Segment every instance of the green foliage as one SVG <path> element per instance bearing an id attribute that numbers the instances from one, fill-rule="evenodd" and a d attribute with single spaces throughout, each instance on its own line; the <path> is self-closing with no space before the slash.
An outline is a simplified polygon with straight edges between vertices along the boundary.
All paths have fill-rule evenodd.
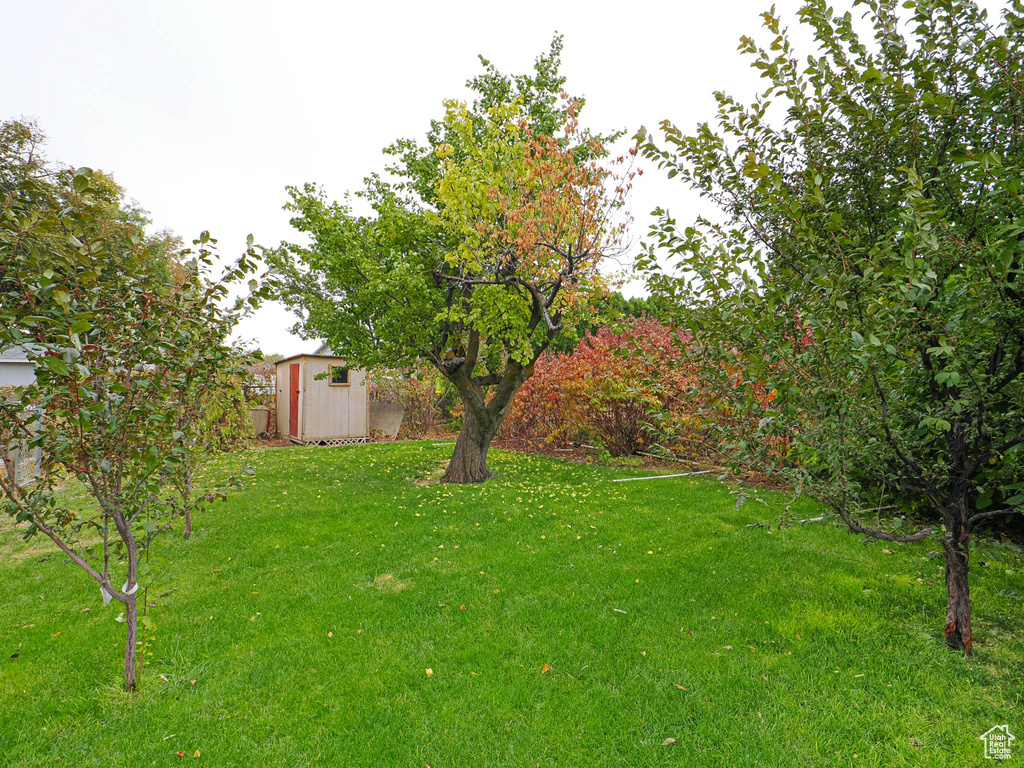
<path id="1" fill-rule="evenodd" d="M 474 332 L 493 348 L 497 374 L 510 359 L 527 365 L 538 346 L 545 346 L 549 329 L 542 316 L 555 317 L 568 308 L 569 289 L 594 290 L 601 284 L 592 266 L 603 253 L 592 252 L 595 221 L 579 220 L 587 211 L 555 209 L 550 198 L 598 179 L 548 182 L 545 208 L 529 204 L 543 190 L 538 161 L 558 162 L 540 146 L 527 146 L 539 128 L 529 121 L 529 104 L 555 104 L 541 111 L 545 127 L 557 117 L 559 129 L 564 130 L 571 103 L 553 93 L 518 93 L 502 103 L 496 95 L 516 89 L 490 69 L 484 79 L 472 82 L 484 89 L 472 107 L 449 100 L 443 121 L 435 121 L 426 146 L 404 141 L 401 163 L 392 167 L 394 183 L 372 176 L 355 196 L 372 207 L 374 216 L 357 216 L 349 204 L 329 203 L 314 185 L 290 189 L 294 227 L 312 237 L 312 247 L 289 245 L 277 254 L 279 268 L 287 275 L 284 299 L 308 314 L 298 331 L 327 338 L 334 350 L 356 364 L 372 367 L 414 364 L 422 356 L 439 366 L 449 350 L 466 349 Z M 520 82 L 521 86 L 560 87 L 562 79 L 540 76 Z M 594 140 L 571 127 L 574 152 Z M 539 243 L 542 234 L 553 235 L 554 245 L 569 251 L 568 255 Z M 538 306 L 529 286 L 544 289 L 545 307 Z M 537 67 L 548 67 L 551 60 L 542 56 Z"/>
<path id="2" fill-rule="evenodd" d="M 214 453 L 236 451 L 243 447 L 248 439 L 254 437 L 249 398 L 245 391 L 253 389 L 256 383 L 248 355 L 234 348 L 229 348 L 216 367 L 194 371 L 178 390 L 174 418 L 181 436 L 180 447 L 183 451 L 182 466 L 168 477 L 169 493 L 167 500 L 172 517 L 184 517 L 184 538 L 192 534 L 192 514 L 201 510 L 221 495 L 196 493 L 195 486 L 201 465 Z"/>
<path id="3" fill-rule="evenodd" d="M 352 364 L 367 366 L 412 364 L 421 350 L 432 346 L 434 318 L 444 307 L 444 293 L 437 290 L 434 272 L 439 263 L 435 245 L 441 234 L 435 223 L 427 221 L 408 199 L 399 198 L 395 190 L 372 184 L 359 195 L 370 203 L 376 212 L 374 217 L 357 217 L 348 205 L 327 202 L 314 186 L 308 184 L 300 191 L 293 188 L 290 208 L 296 215 L 292 224 L 312 238 L 312 248 L 291 245 L 287 248 L 295 263 L 277 262 L 285 274 L 286 302 L 307 312 L 305 322 L 294 330 L 311 336 L 320 335 Z"/>
<path id="4" fill-rule="evenodd" d="M 588 304 L 587 311 L 580 314 L 574 323 L 564 322 L 562 331 L 552 343 L 549 349 L 554 352 L 562 354 L 572 353 L 587 335 L 596 335 L 602 328 L 609 328 L 616 332 L 628 327 L 636 321 L 646 318 L 658 320 L 667 319 L 672 315 L 672 302 L 664 297 L 657 295 L 626 298 L 620 291 L 613 291 Z"/>
<path id="5" fill-rule="evenodd" d="M 909 501 L 944 525 L 944 543 L 952 570 L 964 576 L 960 594 L 966 596 L 966 543 L 974 524 L 1019 508 L 1024 470 L 1024 228 L 1021 193 L 1024 153 L 1020 127 L 1024 118 L 1024 7 L 1014 2 L 996 27 L 973 1 L 910 0 L 899 13 L 895 2 L 863 2 L 873 39 L 862 43 L 852 13 L 834 15 L 822 0 L 810 0 L 798 15 L 814 32 L 819 52 L 801 65 L 776 15 L 763 14 L 771 42 L 765 49 L 745 37 L 741 46 L 766 81 L 766 92 L 749 107 L 719 93 L 717 126 L 701 125 L 691 137 L 664 123 L 665 148 L 641 135 L 644 153 L 717 203 L 726 218 L 681 228 L 664 212 L 655 239 L 677 257 L 686 279 L 658 275 L 653 283 L 680 303 L 710 364 L 708 373 L 738 409 L 759 384 L 778 395 L 756 436 L 738 447 L 762 460 L 784 459 L 778 469 L 830 505 L 857 531 L 885 536 L 858 523 L 857 511 Z M 964 646 L 969 653 L 969 616 L 959 606 L 946 624 L 967 624 Z"/>
<path id="6" fill-rule="evenodd" d="M 183 244 L 178 237 L 169 232 L 147 233 L 146 228 L 152 223 L 145 210 L 126 198 L 124 189 L 109 175 L 96 169 L 89 176 L 87 201 L 96 230 L 94 236 L 103 242 L 106 260 L 103 270 L 113 272 L 140 268 L 156 272 L 155 278 L 168 290 L 173 281 L 182 277 Z M 48 162 L 44 153 L 46 136 L 34 121 L 9 120 L 0 123 L 0 194 L 16 193 L 22 205 L 28 205 L 40 217 L 58 219 L 65 208 L 81 201 L 75 197 L 75 170 Z M 65 246 L 60 233 L 48 233 L 44 228 L 34 230 L 32 237 L 39 247 L 61 249 Z"/>
<path id="7" fill-rule="evenodd" d="M 30 483 L 8 471 L 0 474 L 1 510 L 25 525 L 26 539 L 43 533 L 99 584 L 105 596 L 123 604 L 127 613 L 126 688 L 134 688 L 135 620 L 139 586 L 145 589 L 153 575 L 147 552 L 152 540 L 171 523 L 177 508 L 165 492 L 187 469 L 205 415 L 183 407 L 183 399 L 204 388 L 216 391 L 232 354 L 226 343 L 242 305 L 259 301 L 255 293 L 224 311 L 230 285 L 256 270 L 252 247 L 216 284 L 205 277 L 213 264 L 212 241 L 205 232 L 172 281 L 158 246 L 137 233 L 126 240 L 110 237 L 124 219 L 112 213 L 108 178 L 83 167 L 64 185 L 65 174 L 28 174 L 7 191 L 0 214 L 0 349 L 22 347 L 35 364 L 36 382 L 14 390 L 0 406 L 0 454 L 13 440 L 25 440 L 42 455 L 39 475 Z M 88 516 L 65 506 L 59 488 L 70 480 L 85 484 L 97 506 Z M 39 202 L 61 199 L 60 211 Z"/>
<path id="8" fill-rule="evenodd" d="M 516 103 L 530 129 L 536 134 L 559 138 L 564 147 L 568 145 L 569 137 L 559 135 L 566 123 L 565 76 L 560 73 L 563 36 L 555 35 L 548 51 L 536 59 L 533 72 L 512 76 L 502 73 L 486 58 L 479 56 L 484 71 L 465 83 L 477 96 L 467 116 L 472 123 L 474 133 L 485 132 L 489 114 Z M 385 154 L 397 158 L 388 170 L 400 180 L 399 186 L 432 207 L 443 207 L 444 202 L 438 199 L 437 188 L 443 173 L 442 157 L 450 157 L 459 165 L 467 158 L 462 142 L 463 130 L 442 119 L 433 119 L 423 145 L 412 139 L 400 139 L 385 149 Z M 600 148 L 624 136 L 624 130 L 595 136 L 584 129 L 574 147 L 580 161 L 594 159 L 595 153 L 590 142 L 596 140 Z M 580 111 L 585 105 L 585 98 L 576 96 L 571 99 Z M 437 147 L 451 147 L 451 154 L 438 154 Z"/>

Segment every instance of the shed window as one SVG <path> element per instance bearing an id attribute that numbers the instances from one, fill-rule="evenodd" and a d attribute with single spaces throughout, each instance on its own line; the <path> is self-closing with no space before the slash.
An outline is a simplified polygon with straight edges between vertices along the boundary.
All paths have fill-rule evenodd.
<path id="1" fill-rule="evenodd" d="M 330 386 L 349 386 L 349 370 L 345 367 L 334 365 L 329 365 L 329 382 Z"/>

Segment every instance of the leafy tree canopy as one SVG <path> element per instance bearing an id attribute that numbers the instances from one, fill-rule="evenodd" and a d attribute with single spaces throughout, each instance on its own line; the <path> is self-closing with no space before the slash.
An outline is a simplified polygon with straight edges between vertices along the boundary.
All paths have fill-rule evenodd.
<path id="1" fill-rule="evenodd" d="M 1020 509 L 1024 494 L 1024 135 L 1024 4 L 1014 1 L 996 23 L 971 0 L 862 0 L 863 26 L 852 12 L 835 14 L 823 0 L 806 0 L 798 16 L 813 31 L 819 50 L 801 62 L 774 11 L 763 15 L 770 42 L 765 48 L 744 37 L 741 48 L 765 79 L 766 91 L 750 106 L 719 92 L 716 124 L 701 124 L 691 136 L 666 121 L 662 145 L 641 133 L 643 153 L 717 203 L 725 218 L 681 227 L 664 211 L 654 235 L 677 259 L 682 273 L 655 275 L 653 285 L 676 301 L 708 362 L 706 377 L 722 377 L 720 391 L 740 409 L 760 382 L 777 395 L 757 434 L 739 447 L 760 460 L 778 460 L 780 472 L 830 505 L 855 531 L 892 540 L 914 540 L 930 534 L 931 528 L 912 534 L 870 529 L 857 516 L 881 506 L 914 504 L 938 521 L 947 564 L 948 607 L 945 631 L 948 645 L 970 653 L 972 640 L 968 583 L 968 543 L 975 525 Z"/>
<path id="2" fill-rule="evenodd" d="M 157 278 L 168 287 L 185 279 L 182 254 L 184 246 L 180 238 L 167 231 L 150 233 L 146 230 L 152 223 L 147 211 L 126 196 L 124 189 L 108 174 L 96 169 L 88 174 L 90 217 L 101 228 L 97 235 L 103 242 L 107 256 L 105 269 L 114 271 L 140 267 L 131 263 L 142 257 L 144 269 L 155 268 Z M 47 136 L 33 120 L 8 120 L 0 123 L 0 195 L 17 195 L 22 205 L 31 205 L 35 215 L 61 221 L 61 212 L 82 201 L 74 189 L 75 169 L 48 161 L 44 151 Z M 62 248 L 62 230 L 34 231 L 30 234 L 41 247 Z"/>
<path id="3" fill-rule="evenodd" d="M 402 139 L 384 151 L 395 159 L 387 179 L 372 175 L 355 195 L 372 208 L 372 215 L 356 215 L 349 199 L 332 204 L 314 184 L 290 189 L 293 226 L 310 237 L 310 245 L 286 244 L 273 258 L 284 278 L 283 299 L 302 316 L 299 332 L 327 339 L 333 349 L 354 364 L 369 367 L 393 367 L 427 360 L 454 384 L 468 414 L 446 479 L 460 482 L 486 479 L 486 450 L 519 387 L 531 375 L 533 362 L 562 330 L 565 320 L 580 313 L 606 289 L 599 262 L 617 248 L 626 226 L 612 221 L 628 190 L 631 176 L 616 178 L 603 162 L 606 141 L 617 136 L 594 136 L 578 124 L 581 101 L 566 96 L 558 70 L 561 39 L 555 38 L 547 55 L 538 58 L 532 75 L 505 77 L 484 59 L 485 72 L 467 83 L 477 94 L 473 103 L 446 100 L 444 117 L 433 122 L 425 144 Z"/>
<path id="4" fill-rule="evenodd" d="M 588 306 L 590 311 L 575 319 L 573 324 L 566 323 L 565 329 L 551 344 L 550 351 L 565 354 L 571 353 L 588 334 L 593 335 L 604 328 L 611 328 L 617 331 L 629 327 L 633 320 L 671 318 L 674 314 L 672 301 L 661 295 L 627 298 L 619 291 L 614 291 L 599 298 Z"/>
<path id="5" fill-rule="evenodd" d="M 19 164 L 26 152 L 0 154 L 0 177 L 7 185 L 0 200 L 0 351 L 20 346 L 35 364 L 35 381 L 0 394 L 0 511 L 25 524 L 25 536 L 44 535 L 97 584 L 105 601 L 116 600 L 125 612 L 125 687 L 135 688 L 138 625 L 152 625 L 149 615 L 139 616 L 139 602 L 160 568 L 148 558 L 150 542 L 183 510 L 187 513 L 203 503 L 201 499 L 174 496 L 183 481 L 191 488 L 196 453 L 208 425 L 204 421 L 238 365 L 227 341 L 243 303 L 256 304 L 256 294 L 240 298 L 233 311 L 225 309 L 230 283 L 246 278 L 258 269 L 252 247 L 215 283 L 205 277 L 213 265 L 212 240 L 205 232 L 197 242 L 197 251 L 176 262 L 180 274 L 171 275 L 162 245 L 145 237 L 136 208 L 122 206 L 122 193 L 107 176 L 83 167 L 72 173 L 33 162 Z M 95 502 L 94 510 L 83 513 L 71 507 L 62 488 L 70 480 L 78 481 Z M 38 451 L 38 474 L 30 479 L 19 474 L 10 447 Z M 11 130 L 5 124 L 2 136 L 31 138 L 33 131 Z"/>

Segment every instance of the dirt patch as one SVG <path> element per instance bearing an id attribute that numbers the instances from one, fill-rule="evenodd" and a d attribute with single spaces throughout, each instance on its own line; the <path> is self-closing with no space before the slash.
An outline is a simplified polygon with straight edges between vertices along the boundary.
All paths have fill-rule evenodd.
<path id="1" fill-rule="evenodd" d="M 26 541 L 22 538 L 31 523 L 16 523 L 13 517 L 0 516 L 0 560 L 11 562 L 21 562 L 33 559 L 44 559 L 55 558 L 66 559 L 67 555 L 61 550 L 46 536 L 39 532 L 31 539 Z M 93 531 L 89 531 L 75 541 L 75 549 L 79 554 L 83 554 L 83 550 L 101 542 L 101 537 Z"/>
<path id="2" fill-rule="evenodd" d="M 386 573 L 378 576 L 372 581 L 372 586 L 381 592 L 390 593 L 395 593 L 403 591 L 414 586 L 414 582 L 410 579 L 398 579 L 392 574 Z"/>
<path id="3" fill-rule="evenodd" d="M 259 440 L 254 444 L 265 448 L 281 448 L 292 447 L 298 444 L 296 444 L 286 438 L 273 437 Z"/>
<path id="4" fill-rule="evenodd" d="M 27 542 L 22 538 L 30 523 L 16 523 L 14 517 L 0 516 L 0 559 L 10 562 L 20 562 L 55 555 L 64 556 L 51 541 L 40 534 Z"/>
<path id="5" fill-rule="evenodd" d="M 449 461 L 448 455 L 438 461 L 434 469 L 425 475 L 415 479 L 414 481 L 417 486 L 424 487 L 439 484 L 447 468 Z"/>

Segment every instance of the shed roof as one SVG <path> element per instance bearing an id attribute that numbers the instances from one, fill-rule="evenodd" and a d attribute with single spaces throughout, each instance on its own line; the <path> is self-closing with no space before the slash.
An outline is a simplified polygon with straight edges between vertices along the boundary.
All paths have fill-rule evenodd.
<path id="1" fill-rule="evenodd" d="M 14 345 L 0 350 L 0 362 L 9 363 L 29 363 L 33 362 L 29 358 L 29 351 L 42 352 L 44 349 L 34 344 L 28 344 L 24 345 Z"/>
<path id="2" fill-rule="evenodd" d="M 333 355 L 328 355 L 313 353 L 302 353 L 294 355 L 282 359 L 276 362 L 275 365 L 280 365 L 280 364 L 301 358 L 313 358 L 334 360 L 338 360 L 344 362 L 343 358 Z"/>

